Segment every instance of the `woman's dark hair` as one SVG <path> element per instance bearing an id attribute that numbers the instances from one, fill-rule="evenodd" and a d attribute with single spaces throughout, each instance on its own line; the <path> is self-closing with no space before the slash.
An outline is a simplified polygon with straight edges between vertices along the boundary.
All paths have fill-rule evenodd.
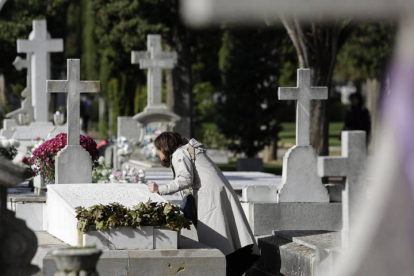
<path id="1" fill-rule="evenodd" d="M 170 167 L 171 165 L 171 159 L 174 152 L 180 147 L 188 143 L 187 139 L 182 137 L 180 133 L 170 131 L 166 131 L 162 133 L 155 139 L 154 144 L 157 150 L 159 150 L 164 154 L 165 158 L 161 163 L 163 167 Z"/>

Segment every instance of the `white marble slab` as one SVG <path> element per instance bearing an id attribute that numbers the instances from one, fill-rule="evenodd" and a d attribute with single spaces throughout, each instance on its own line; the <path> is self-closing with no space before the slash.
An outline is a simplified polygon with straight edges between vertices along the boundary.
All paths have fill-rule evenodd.
<path id="1" fill-rule="evenodd" d="M 281 186 L 281 176 L 275 175 L 269 173 L 257 172 L 224 172 L 225 177 L 228 179 L 234 190 L 241 191 L 244 187 L 249 186 L 275 186 L 278 190 Z M 159 185 L 164 185 L 168 183 L 173 180 L 173 175 L 171 171 L 167 169 L 162 169 L 158 171 L 154 170 L 146 170 L 146 178 L 148 183 L 155 182 Z M 182 197 L 179 192 L 172 195 L 167 195 L 163 196 L 167 201 L 174 203 L 181 201 Z"/>
<path id="2" fill-rule="evenodd" d="M 79 206 L 88 207 L 98 204 L 107 204 L 115 202 L 119 203 L 127 207 L 132 207 L 141 202 L 145 202 L 149 199 L 155 202 L 167 202 L 167 200 L 157 194 L 150 193 L 146 185 L 134 184 L 62 184 L 58 185 L 48 185 L 47 204 L 47 212 L 48 222 L 47 231 L 54 236 L 68 244 L 75 246 L 83 239 L 82 233 L 78 233 L 76 214 L 75 208 Z"/>

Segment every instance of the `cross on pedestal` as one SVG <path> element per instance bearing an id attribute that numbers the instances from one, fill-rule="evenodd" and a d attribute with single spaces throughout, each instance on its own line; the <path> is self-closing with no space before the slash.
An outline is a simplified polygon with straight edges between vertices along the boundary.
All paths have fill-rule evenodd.
<path id="1" fill-rule="evenodd" d="M 63 52 L 63 39 L 50 39 L 47 31 L 46 20 L 33 20 L 33 30 L 29 37 L 29 40 L 17 39 L 17 53 L 33 53 L 32 60 L 32 83 L 33 105 L 35 109 L 35 120 L 38 122 L 48 122 L 48 100 L 46 92 L 46 81 L 49 76 L 49 61 L 48 56 L 50 52 Z"/>
<path id="2" fill-rule="evenodd" d="M 80 146 L 80 94 L 85 92 L 94 93 L 100 92 L 100 81 L 80 81 L 80 59 L 67 59 L 67 80 L 47 80 L 47 92 L 67 93 L 67 123 L 68 127 L 67 136 L 67 146 L 58 153 L 55 160 L 55 184 L 61 184 L 92 183 L 92 163 L 90 154 Z"/>
<path id="3" fill-rule="evenodd" d="M 354 229 L 355 217 L 360 211 L 357 207 L 358 201 L 364 194 L 364 183 L 361 179 L 365 170 L 366 156 L 366 135 L 365 131 L 342 131 L 342 157 L 319 157 L 318 164 L 318 172 L 320 177 L 330 177 L 335 176 L 342 177 L 346 177 L 345 187 L 343 188 L 342 197 L 342 220 L 343 224 L 342 235 L 342 242 L 345 247 L 349 244 L 349 231 Z"/>
<path id="4" fill-rule="evenodd" d="M 310 100 L 326 100 L 328 97 L 328 87 L 311 87 L 310 76 L 310 69 L 297 69 L 297 87 L 279 87 L 278 94 L 279 100 L 297 100 L 296 129 L 296 145 L 301 146 L 308 146 L 310 143 Z"/>
<path id="5" fill-rule="evenodd" d="M 68 132 L 67 145 L 79 145 L 80 143 L 79 136 L 80 138 L 80 93 L 96 93 L 100 92 L 100 81 L 80 81 L 80 59 L 67 59 L 67 80 L 47 80 L 47 93 L 67 93 L 67 118 Z"/>
<path id="6" fill-rule="evenodd" d="M 147 106 L 150 107 L 154 105 L 158 105 L 162 103 L 162 69 L 173 69 L 177 61 L 177 52 L 162 52 L 161 43 L 161 35 L 148 35 L 147 40 L 147 51 L 131 51 L 131 64 L 140 64 L 140 69 L 148 69 L 147 78 L 147 100 L 148 98 Z"/>

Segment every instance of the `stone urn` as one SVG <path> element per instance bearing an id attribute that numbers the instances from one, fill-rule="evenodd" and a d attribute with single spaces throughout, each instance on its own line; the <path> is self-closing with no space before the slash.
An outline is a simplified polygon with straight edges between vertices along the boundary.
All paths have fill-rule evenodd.
<path id="1" fill-rule="evenodd" d="M 99 275 L 96 269 L 97 263 L 102 252 L 100 249 L 90 248 L 69 248 L 65 249 L 59 249 L 52 251 L 52 255 L 56 264 L 57 269 L 55 275 L 56 276 L 81 276 L 97 276 Z"/>
<path id="2" fill-rule="evenodd" d="M 30 123 L 30 119 L 28 115 L 24 113 L 20 113 L 19 115 L 18 113 L 18 121 L 20 125 L 29 125 Z"/>
<path id="3" fill-rule="evenodd" d="M 60 126 L 64 124 L 64 114 L 57 111 L 54 115 L 54 121 L 55 125 Z"/>

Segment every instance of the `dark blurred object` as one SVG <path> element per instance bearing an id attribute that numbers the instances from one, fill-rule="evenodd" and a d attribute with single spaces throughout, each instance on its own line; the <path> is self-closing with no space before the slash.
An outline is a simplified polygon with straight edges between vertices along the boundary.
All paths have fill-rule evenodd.
<path id="1" fill-rule="evenodd" d="M 352 93 L 349 97 L 351 104 L 350 108 L 346 111 L 345 122 L 344 130 L 362 130 L 366 132 L 367 145 L 370 138 L 371 132 L 371 118 L 368 109 L 364 107 L 362 95 L 359 93 Z"/>

